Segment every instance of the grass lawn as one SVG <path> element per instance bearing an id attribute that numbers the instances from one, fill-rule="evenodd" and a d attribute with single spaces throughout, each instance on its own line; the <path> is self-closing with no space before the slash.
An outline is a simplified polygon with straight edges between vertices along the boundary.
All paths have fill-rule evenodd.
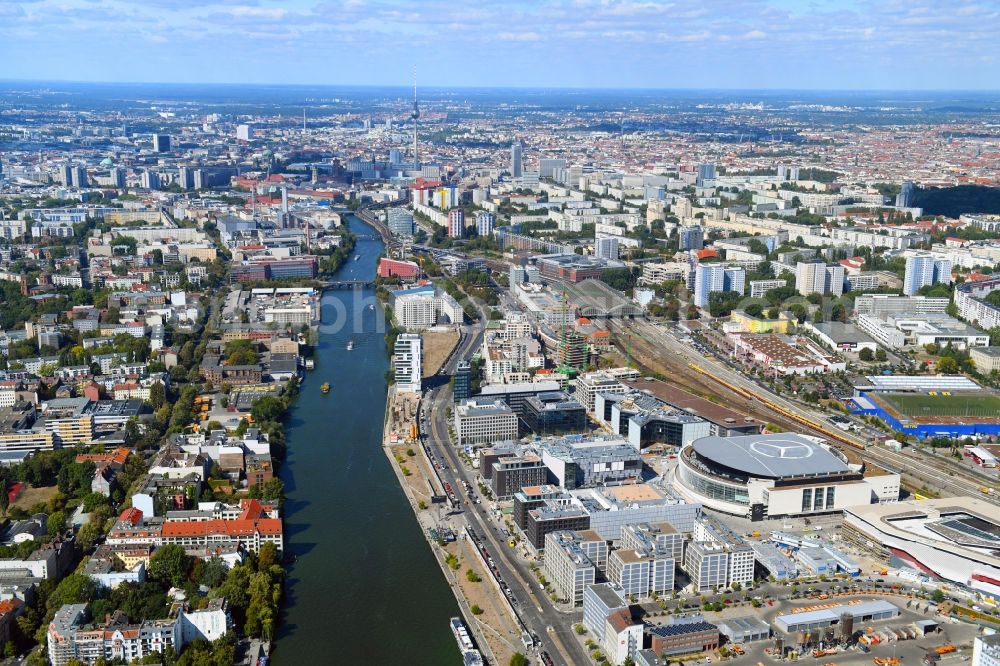
<path id="1" fill-rule="evenodd" d="M 12 505 L 25 510 L 29 510 L 33 505 L 41 502 L 46 504 L 58 491 L 58 487 L 54 485 L 52 486 L 35 488 L 25 485 L 17 499 Z"/>
<path id="2" fill-rule="evenodd" d="M 936 395 L 924 393 L 906 393 L 884 394 L 879 397 L 903 416 L 917 417 L 946 416 L 954 417 L 963 416 L 1000 417 L 1000 396 L 989 394 L 978 395 L 956 394 L 945 395 L 940 392 Z"/>

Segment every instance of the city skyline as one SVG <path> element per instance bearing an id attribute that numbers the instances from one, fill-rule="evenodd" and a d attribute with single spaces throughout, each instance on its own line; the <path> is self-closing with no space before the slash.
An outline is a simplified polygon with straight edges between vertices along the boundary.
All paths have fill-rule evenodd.
<path id="1" fill-rule="evenodd" d="M 539 4 L 516 2 L 501 7 L 479 2 L 460 6 L 435 0 L 420 3 L 294 0 L 281 1 L 167 0 L 138 6 L 116 0 L 41 0 L 3 4 L 0 14 L 8 30 L 0 52 L 18 71 L 0 71 L 0 79 L 68 81 L 272 84 L 405 85 L 412 64 L 418 68 L 421 85 L 452 87 L 528 87 L 654 89 L 950 90 L 994 90 L 1000 87 L 992 40 L 1000 26 L 1000 6 L 995 2 L 943 6 L 930 2 L 904 3 L 888 0 L 867 4 L 837 0 L 798 3 L 782 0 L 691 2 L 612 2 L 605 0 L 557 0 Z"/>

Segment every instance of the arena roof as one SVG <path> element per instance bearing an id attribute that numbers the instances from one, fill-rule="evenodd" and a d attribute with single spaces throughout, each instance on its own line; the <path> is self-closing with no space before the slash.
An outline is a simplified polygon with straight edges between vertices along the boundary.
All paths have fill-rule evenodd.
<path id="1" fill-rule="evenodd" d="M 692 446 L 697 454 L 722 466 L 742 472 L 754 477 L 775 478 L 832 474 L 850 471 L 848 466 L 839 458 L 812 440 L 792 433 L 730 437 L 709 436 L 695 440 Z"/>

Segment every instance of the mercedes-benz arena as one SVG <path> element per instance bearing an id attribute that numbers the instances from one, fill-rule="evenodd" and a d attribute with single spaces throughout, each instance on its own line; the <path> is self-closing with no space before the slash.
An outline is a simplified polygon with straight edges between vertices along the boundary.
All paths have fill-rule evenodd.
<path id="1" fill-rule="evenodd" d="M 729 437 L 710 436 L 698 439 L 681 450 L 675 474 L 675 486 L 685 498 L 723 512 L 759 520 L 770 517 L 796 516 L 838 512 L 847 506 L 896 501 L 899 495 L 899 475 L 875 469 L 867 470 L 860 458 L 830 446 L 823 440 L 790 433 Z"/>

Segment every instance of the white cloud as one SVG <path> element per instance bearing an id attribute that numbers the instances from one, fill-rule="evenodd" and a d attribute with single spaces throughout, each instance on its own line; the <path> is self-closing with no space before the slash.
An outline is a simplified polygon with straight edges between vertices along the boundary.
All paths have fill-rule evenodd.
<path id="1" fill-rule="evenodd" d="M 248 17 L 275 20 L 279 20 L 285 17 L 288 13 L 287 9 L 274 7 L 256 7 L 243 5 L 228 9 L 228 13 L 234 17 L 241 18 Z"/>
<path id="2" fill-rule="evenodd" d="M 502 32 L 497 34 L 497 38 L 502 41 L 511 42 L 536 42 L 541 40 L 541 35 L 535 32 Z"/>

